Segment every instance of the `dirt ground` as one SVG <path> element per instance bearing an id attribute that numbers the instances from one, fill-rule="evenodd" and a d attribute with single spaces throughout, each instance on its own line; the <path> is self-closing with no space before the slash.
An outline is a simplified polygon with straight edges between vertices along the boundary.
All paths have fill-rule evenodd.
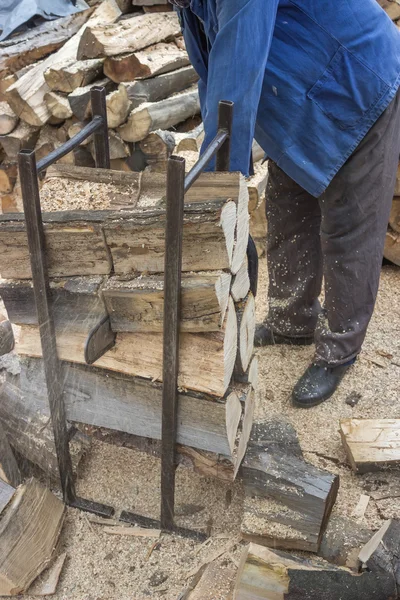
<path id="1" fill-rule="evenodd" d="M 243 491 L 240 483 L 227 484 L 203 478 L 184 468 L 179 468 L 177 474 L 177 524 L 194 528 L 211 527 L 212 538 L 205 544 L 164 534 L 155 546 L 153 539 L 125 537 L 107 534 L 102 526 L 91 523 L 85 514 L 69 508 L 61 540 L 61 547 L 68 555 L 54 600 L 140 600 L 151 599 L 179 600 L 181 593 L 189 583 L 191 574 L 204 562 L 221 552 L 219 560 L 221 579 L 210 592 L 209 600 L 226 600 L 230 597 L 225 575 L 229 573 L 231 579 L 242 549 L 239 533 L 243 503 Z M 268 347 L 259 351 L 260 371 L 256 419 L 261 421 L 283 415 L 296 427 L 305 458 L 319 466 L 340 475 L 341 485 L 334 513 L 351 516 L 362 494 L 371 495 L 364 524 L 376 530 L 384 518 L 400 515 L 400 479 L 396 471 L 356 477 L 348 467 L 338 431 L 339 419 L 347 417 L 400 418 L 400 269 L 386 265 L 383 270 L 377 307 L 370 327 L 363 354 L 347 376 L 333 399 L 307 412 L 291 408 L 289 400 L 291 389 L 310 361 L 313 348 Z M 157 518 L 159 507 L 159 461 L 135 451 L 94 442 L 90 455 L 85 458 L 80 474 L 78 494 L 114 505 L 118 509 L 128 509 Z M 262 319 L 266 311 L 266 278 L 265 260 L 263 258 L 257 303 L 258 320 Z M 360 394 L 360 400 L 354 408 L 345 403 L 352 391 Z"/>

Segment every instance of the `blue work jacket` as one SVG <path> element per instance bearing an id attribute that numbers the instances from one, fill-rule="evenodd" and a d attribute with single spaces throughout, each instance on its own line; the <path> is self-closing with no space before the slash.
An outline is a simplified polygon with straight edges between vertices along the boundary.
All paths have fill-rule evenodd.
<path id="1" fill-rule="evenodd" d="M 249 174 L 252 141 L 254 137 L 265 151 L 288 175 L 314 196 L 319 196 L 393 98 L 400 84 L 400 32 L 375 0 L 191 0 L 190 8 L 177 9 L 190 59 L 200 77 L 199 87 L 201 108 L 206 134 L 203 148 L 211 141 L 217 130 L 217 107 L 220 99 L 235 102 L 231 158 L 231 169 Z"/>

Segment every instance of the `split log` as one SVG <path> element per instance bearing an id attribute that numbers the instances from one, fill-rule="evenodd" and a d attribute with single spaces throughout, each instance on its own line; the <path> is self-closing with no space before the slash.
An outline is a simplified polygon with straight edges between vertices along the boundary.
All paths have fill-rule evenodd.
<path id="1" fill-rule="evenodd" d="M 44 99 L 48 108 L 48 109 L 52 116 L 65 120 L 71 118 L 73 114 L 70 104 L 67 98 L 64 96 L 55 92 L 49 92 L 45 94 Z"/>
<path id="2" fill-rule="evenodd" d="M 64 516 L 64 504 L 51 491 L 34 480 L 30 480 L 17 489 L 11 502 L 0 524 L 0 596 L 14 596 L 26 591 L 30 585 L 48 565 L 53 555 L 62 527 Z"/>
<path id="3" fill-rule="evenodd" d="M 235 374 L 240 378 L 248 369 L 254 349 L 254 337 L 256 324 L 255 307 L 255 302 L 253 294 L 250 291 L 244 300 L 237 304 L 236 311 L 238 322 L 238 344 L 237 342 L 238 350 L 235 366 Z"/>
<path id="4" fill-rule="evenodd" d="M 113 22 L 122 14 L 114 0 L 105 0 L 95 10 L 88 21 L 54 54 L 32 68 L 5 91 L 6 99 L 16 114 L 23 120 L 31 125 L 42 126 L 48 121 L 51 116 L 43 97 L 50 89 L 44 78 L 44 74 L 52 65 L 68 59 L 75 59 L 80 39 L 87 26 Z"/>
<path id="5" fill-rule="evenodd" d="M 21 482 L 21 477 L 17 463 L 14 455 L 5 432 L 0 422 L 0 479 L 5 482 L 14 487 L 17 487 Z M 0 509 L 1 511 L 1 504 Z"/>
<path id="6" fill-rule="evenodd" d="M 120 135 L 115 131 L 109 128 L 108 134 L 109 142 L 109 146 L 110 160 L 112 161 L 116 159 L 125 159 L 130 156 L 130 148 L 128 144 L 121 139 Z M 95 150 L 93 142 L 90 142 L 90 149 L 91 155 L 94 159 L 95 155 Z M 125 170 L 130 171 L 129 166 Z"/>
<path id="7" fill-rule="evenodd" d="M 182 333 L 180 339 L 180 363 L 179 386 L 184 389 L 191 389 L 220 397 L 224 395 L 230 383 L 236 356 L 236 316 L 233 303 L 230 299 L 226 316 L 227 322 L 221 332 L 195 334 L 191 333 Z M 116 344 L 96 362 L 96 366 L 126 374 L 160 381 L 162 375 L 162 333 L 126 333 L 117 334 Z M 60 359 L 85 364 L 84 352 L 89 332 L 63 330 L 57 331 L 57 347 Z M 38 328 L 31 326 L 23 326 L 15 349 L 20 355 L 41 357 L 41 348 Z"/>
<path id="8" fill-rule="evenodd" d="M 10 133 L 14 130 L 17 125 L 18 121 L 18 117 L 16 116 L 14 112 L 6 101 L 2 101 L 0 104 L 0 135 L 6 135 Z"/>
<path id="9" fill-rule="evenodd" d="M 157 5 L 147 6 L 143 6 L 144 13 L 149 13 L 166 12 L 170 12 L 173 10 L 173 6 L 170 4 L 155 4 Z"/>
<path id="10" fill-rule="evenodd" d="M 340 431 L 343 444 L 349 461 L 352 468 L 355 472 L 362 473 L 373 471 L 378 471 L 389 466 L 395 466 L 399 465 L 400 459 L 400 441 L 399 436 L 400 424 L 400 420 L 396 419 L 368 420 L 370 419 L 346 419 L 341 421 L 340 426 Z"/>
<path id="11" fill-rule="evenodd" d="M 69 93 L 73 92 L 77 88 L 86 86 L 101 75 L 104 61 L 101 59 L 93 59 L 82 61 L 78 61 L 73 58 L 69 58 L 64 61 L 54 64 L 44 73 L 44 77 L 51 90 L 60 92 Z"/>
<path id="12" fill-rule="evenodd" d="M 247 497 L 245 518 L 242 525 L 242 534 L 245 538 L 265 545 L 289 549 L 299 549 L 317 552 L 337 495 L 339 484 L 339 478 L 306 462 L 276 442 L 270 443 L 267 428 L 256 442 L 250 442 L 241 471 Z"/>
<path id="13" fill-rule="evenodd" d="M 250 289 L 250 281 L 248 271 L 248 262 L 246 257 L 237 273 L 234 277 L 232 285 L 231 292 L 232 297 L 235 302 L 239 302 L 245 299 Z"/>
<path id="14" fill-rule="evenodd" d="M 69 421 L 126 433 L 155 440 L 161 440 L 161 413 L 162 389 L 160 384 L 136 377 L 130 377 L 107 370 L 67 363 L 63 363 L 62 370 L 66 410 Z M 222 455 L 231 462 L 231 468 L 235 458 L 232 448 L 232 439 L 240 438 L 241 432 L 237 415 L 237 395 L 233 389 L 224 398 L 217 402 L 209 396 L 192 392 L 178 393 L 178 421 L 177 442 L 188 448 L 181 451 L 190 455 L 190 447 L 213 453 L 213 465 L 219 464 L 215 454 Z M 43 415 L 48 414 L 48 409 L 43 365 L 41 359 L 21 359 L 20 396 L 27 403 L 30 413 L 34 410 Z M 231 469 L 229 477 L 233 478 Z"/>
<path id="15" fill-rule="evenodd" d="M 384 257 L 391 262 L 400 267 L 400 233 L 398 233 L 389 228 L 387 232 L 386 237 L 384 249 Z"/>
<path id="16" fill-rule="evenodd" d="M 76 135 L 87 125 L 89 121 L 83 122 L 76 120 L 76 117 L 72 117 L 74 118 L 70 120 L 67 130 L 67 139 L 71 139 Z M 93 137 L 91 136 L 84 140 L 81 144 L 81 146 L 89 146 L 93 141 Z M 68 121 L 65 122 L 68 123 Z"/>
<path id="17" fill-rule="evenodd" d="M 360 551 L 359 558 L 363 569 L 367 569 L 379 577 L 383 572 L 386 576 L 394 578 L 398 590 L 400 585 L 400 520 L 390 519 L 383 524 L 380 530 L 376 532 Z"/>
<path id="18" fill-rule="evenodd" d="M 110 316 L 112 329 L 118 332 L 126 331 L 133 332 L 163 332 L 163 278 L 159 276 L 141 276 L 131 280 L 126 280 L 113 277 L 101 288 L 107 310 Z M 228 304 L 231 275 L 227 273 L 211 273 L 183 277 L 182 282 L 181 332 L 198 332 L 219 331 L 223 325 Z"/>
<path id="19" fill-rule="evenodd" d="M 40 129 L 40 133 L 39 137 L 35 146 L 35 152 L 36 160 L 39 161 L 57 148 L 61 145 L 57 137 L 57 129 L 47 124 Z M 66 163 L 72 163 L 72 153 L 70 153 L 60 159 L 61 162 Z"/>
<path id="20" fill-rule="evenodd" d="M 395 232 L 400 233 L 400 198 L 398 197 L 394 197 L 393 200 L 392 207 L 389 220 L 389 224 L 390 226 Z"/>
<path id="21" fill-rule="evenodd" d="M 24 459 L 37 466 L 54 481 L 59 481 L 59 471 L 54 440 L 49 419 L 49 412 L 47 395 L 38 402 L 32 389 L 23 394 L 19 388 L 7 382 L 0 388 L 0 423 L 7 435 L 10 445 Z M 71 457 L 74 470 L 75 472 L 80 461 L 88 449 L 88 440 L 83 434 L 74 432 L 69 425 L 71 435 L 70 446 Z"/>
<path id="22" fill-rule="evenodd" d="M 18 71 L 24 67 L 36 62 L 58 49 L 78 31 L 85 23 L 93 10 L 87 10 L 72 15 L 45 22 L 20 34 L 13 36 L 7 40 L 0 42 L 0 80 Z"/>
<path id="23" fill-rule="evenodd" d="M 2 480 L 0 478 L 0 515 L 3 513 L 5 508 L 7 507 L 15 493 L 15 488 L 11 486 Z"/>
<path id="24" fill-rule="evenodd" d="M 93 58 L 112 56 L 124 53 L 137 51 L 180 34 L 180 25 L 176 13 L 163 13 L 142 15 L 113 24 L 105 25 L 93 25 L 89 22 L 80 40 L 77 56 L 78 60 Z"/>
<path id="25" fill-rule="evenodd" d="M 0 356 L 4 356 L 4 355 L 9 353 L 13 350 L 15 342 L 14 337 L 12 326 L 9 320 L 6 319 L 0 322 Z"/>
<path id="26" fill-rule="evenodd" d="M 122 85 L 119 85 L 117 90 L 113 91 L 107 95 L 106 99 L 107 117 L 107 123 L 109 128 L 116 128 L 126 121 L 130 110 L 130 101 L 126 87 Z"/>
<path id="27" fill-rule="evenodd" d="M 89 277 L 80 277 L 57 280 L 51 280 L 50 285 L 51 297 L 54 317 L 58 329 L 69 327 L 75 330 L 85 330 L 89 327 L 94 327 L 106 314 L 106 309 L 100 291 L 104 278 L 100 276 L 93 276 Z M 9 318 L 12 323 L 19 325 L 38 325 L 32 281 L 25 280 L 1 280 L 0 285 L 0 296 L 4 303 Z"/>
<path id="28" fill-rule="evenodd" d="M 360 565 L 359 554 L 363 547 L 371 538 L 372 532 L 349 518 L 340 516 L 331 515 L 322 539 L 318 554 L 325 560 L 339 566 L 344 566 L 358 572 Z"/>
<path id="29" fill-rule="evenodd" d="M 0 164 L 0 193 L 4 194 L 8 194 L 12 192 L 14 188 L 17 178 L 18 167 L 16 162 L 5 161 Z"/>
<path id="30" fill-rule="evenodd" d="M 266 215 L 266 201 L 264 196 L 261 200 L 257 208 L 250 213 L 250 234 L 256 246 L 259 257 L 260 256 L 265 253 L 266 248 L 266 244 L 267 230 L 268 229 Z"/>
<path id="31" fill-rule="evenodd" d="M 152 131 L 160 129 L 167 129 L 188 118 L 200 112 L 200 106 L 198 93 L 197 89 L 179 93 L 169 98 L 153 103 L 144 103 L 130 113 L 127 123 L 118 128 L 122 138 L 126 141 L 136 142 L 142 140 Z"/>
<path id="32" fill-rule="evenodd" d="M 201 123 L 190 131 L 182 133 L 175 133 L 175 144 L 174 153 L 176 153 L 188 151 L 199 152 L 204 138 L 204 127 L 203 123 Z"/>
<path id="33" fill-rule="evenodd" d="M 198 81 L 198 75 L 192 66 L 187 66 L 180 69 L 168 72 L 149 79 L 139 80 L 124 84 L 126 88 L 131 104 L 132 109 L 136 108 L 146 102 L 155 102 L 162 100 L 191 86 Z"/>
<path id="34" fill-rule="evenodd" d="M 383 575 L 379 577 L 373 573 L 367 572 L 360 575 L 342 567 L 337 567 L 303 559 L 281 552 L 275 552 L 255 544 L 250 544 L 243 552 L 238 571 L 234 594 L 234 600 L 322 600 L 366 600 L 386 600 L 397 597 L 396 587 L 393 578 Z"/>
<path id="35" fill-rule="evenodd" d="M 77 88 L 70 94 L 68 96 L 68 101 L 73 114 L 81 121 L 91 118 L 91 88 L 100 86 L 105 88 L 106 92 L 109 92 L 115 89 L 115 85 L 106 78 L 83 87 Z"/>
<path id="36" fill-rule="evenodd" d="M 152 171 L 161 172 L 166 172 L 168 159 L 173 152 L 175 144 L 174 136 L 172 132 L 159 130 L 151 133 L 141 141 L 139 145 L 142 152 L 148 165 Z"/>
<path id="37" fill-rule="evenodd" d="M 16 160 L 18 153 L 24 149 L 33 149 L 39 136 L 39 127 L 33 127 L 21 121 L 19 124 L 12 132 L 5 136 L 0 136 L 0 143 L 4 150 L 7 156 L 11 160 Z"/>
<path id="38" fill-rule="evenodd" d="M 265 152 L 257 142 L 256 140 L 253 140 L 252 149 L 252 154 L 253 164 L 257 163 L 257 162 L 262 160 L 265 156 Z"/>
<path id="39" fill-rule="evenodd" d="M 268 179 L 268 161 L 263 164 L 255 164 L 254 167 L 255 174 L 247 180 L 249 191 L 249 211 L 250 213 L 256 209 L 262 201 L 265 193 Z"/>

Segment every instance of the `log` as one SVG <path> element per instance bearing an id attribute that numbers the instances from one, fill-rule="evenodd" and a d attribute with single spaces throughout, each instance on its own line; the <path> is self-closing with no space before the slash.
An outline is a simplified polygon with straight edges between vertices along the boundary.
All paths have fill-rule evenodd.
<path id="1" fill-rule="evenodd" d="M 18 488 L 0 524 L 0 596 L 14 596 L 26 591 L 30 585 L 50 563 L 61 531 L 64 517 L 64 504 L 51 491 L 34 480 L 30 480 Z"/>
<path id="2" fill-rule="evenodd" d="M 12 162 L 7 160 L 2 162 L 0 166 L 0 193 L 4 194 L 8 194 L 12 192 L 14 188 L 17 178 L 18 167 L 16 162 Z"/>
<path id="3" fill-rule="evenodd" d="M 0 136 L 0 143 L 4 150 L 7 156 L 11 160 L 16 160 L 18 153 L 24 149 L 33 149 L 39 136 L 39 128 L 31 126 L 21 121 L 19 124 L 12 132 L 5 136 Z"/>
<path id="4" fill-rule="evenodd" d="M 345 449 L 348 459 L 353 470 L 358 473 L 363 473 L 382 470 L 390 466 L 398 466 L 400 459 L 400 441 L 399 437 L 400 423 L 400 419 L 343 419 L 340 424 L 340 431 L 343 445 Z"/>
<path id="5" fill-rule="evenodd" d="M 0 135 L 6 135 L 12 132 L 15 128 L 18 122 L 18 118 L 14 112 L 6 101 L 0 101 Z"/>
<path id="6" fill-rule="evenodd" d="M 394 197 L 393 200 L 392 207 L 389 220 L 389 224 L 393 231 L 397 232 L 395 233 L 400 233 L 400 197 Z"/>
<path id="7" fill-rule="evenodd" d="M 107 310 L 110 316 L 112 329 L 118 332 L 163 332 L 163 280 L 162 276 L 143 276 L 130 280 L 120 279 L 113 277 L 101 288 Z M 231 275 L 227 273 L 211 272 L 207 274 L 183 276 L 182 283 L 181 332 L 200 332 L 219 331 L 223 325 L 228 304 Z"/>
<path id="8" fill-rule="evenodd" d="M 238 331 L 238 352 L 235 367 L 235 372 L 241 377 L 248 369 L 254 350 L 254 337 L 256 324 L 255 307 L 255 302 L 253 294 L 249 292 L 246 298 L 236 306 L 236 311 L 238 323 L 237 333 Z"/>
<path id="9" fill-rule="evenodd" d="M 93 10 L 87 10 L 72 15 L 44 22 L 20 34 L 13 36 L 7 40 L 0 43 L 0 80 L 14 73 L 27 66 L 37 62 L 58 49 L 77 32 L 85 23 Z"/>
<path id="10" fill-rule="evenodd" d="M 199 391 L 219 397 L 224 395 L 230 383 L 236 355 L 236 316 L 233 302 L 230 301 L 226 315 L 227 323 L 221 332 L 204 333 L 200 334 L 182 333 L 180 340 L 180 353 L 181 361 L 178 381 L 181 388 Z M 157 380 L 161 380 L 162 348 L 162 333 L 124 333 L 117 334 L 116 344 L 96 362 L 96 366 L 125 374 Z M 89 332 L 62 329 L 57 332 L 57 347 L 60 359 L 85 365 L 84 350 Z M 38 357 L 42 355 L 38 328 L 33 326 L 23 326 L 15 349 L 21 355 Z"/>
<path id="11" fill-rule="evenodd" d="M 128 144 L 122 140 L 120 136 L 115 130 L 109 129 L 108 133 L 109 143 L 110 160 L 112 161 L 116 159 L 125 159 L 130 156 L 130 148 Z M 95 156 L 95 150 L 93 142 L 91 142 L 89 147 L 90 147 L 91 156 L 94 158 Z M 126 171 L 130 171 L 129 167 L 127 167 Z"/>
<path id="12" fill-rule="evenodd" d="M 366 572 L 360 575 L 345 568 L 303 559 L 281 552 L 275 552 L 255 544 L 250 544 L 243 552 L 238 571 L 234 594 L 234 600 L 336 600 L 387 600 L 398 597 L 393 577 L 383 575 L 378 577 L 375 573 Z"/>
<path id="13" fill-rule="evenodd" d="M 318 554 L 325 560 L 339 566 L 344 566 L 358 572 L 360 565 L 359 554 L 366 543 L 371 539 L 372 531 L 362 526 L 350 518 L 336 515 L 331 515 L 325 532 L 324 533 Z"/>
<path id="14" fill-rule="evenodd" d="M 78 60 L 111 56 L 137 51 L 180 34 L 180 25 L 176 13 L 171 13 L 161 13 L 142 15 L 113 24 L 103 25 L 93 25 L 89 22 L 80 40 L 77 56 Z"/>
<path id="15" fill-rule="evenodd" d="M 115 85 L 106 78 L 83 87 L 76 88 L 73 92 L 68 95 L 68 101 L 74 116 L 81 121 L 91 118 L 91 88 L 100 86 L 104 87 L 107 92 L 109 92 L 115 89 Z"/>
<path id="16" fill-rule="evenodd" d="M 15 492 L 15 488 L 11 486 L 2 480 L 0 478 L 0 515 L 2 514 L 4 510 L 10 502 Z"/>
<path id="17" fill-rule="evenodd" d="M 52 116 L 61 119 L 65 120 L 71 118 L 73 114 L 70 104 L 67 98 L 62 95 L 52 91 L 45 94 L 44 97 L 47 107 Z"/>
<path id="18" fill-rule="evenodd" d="M 387 232 L 386 237 L 384 249 L 384 257 L 395 265 L 400 266 L 400 234 L 395 232 L 390 227 Z"/>
<path id="19" fill-rule="evenodd" d="M 304 461 L 299 455 L 295 455 L 273 437 L 272 443 L 268 427 L 252 437 L 242 467 L 241 472 L 246 494 L 245 517 L 242 524 L 242 534 L 245 538 L 265 545 L 289 549 L 298 549 L 317 552 L 337 495 L 339 484 L 339 478 Z"/>
<path id="20" fill-rule="evenodd" d="M 174 153 L 176 153 L 188 151 L 199 152 L 204 138 L 204 128 L 203 123 L 201 123 L 190 131 L 183 133 L 175 133 L 175 144 Z"/>
<path id="21" fill-rule="evenodd" d="M 79 122 L 75 116 L 65 123 L 68 123 L 67 132 L 67 139 L 71 139 L 76 135 L 88 124 L 89 120 L 84 122 L 80 121 Z M 81 144 L 81 146 L 89 146 L 93 141 L 93 135 L 85 139 Z"/>
<path id="22" fill-rule="evenodd" d="M 166 172 L 167 168 L 167 162 L 173 151 L 175 144 L 174 136 L 172 132 L 158 130 L 150 134 L 141 141 L 139 145 L 142 152 L 148 165 L 152 171 L 161 172 Z"/>
<path id="23" fill-rule="evenodd" d="M 255 164 L 254 169 L 255 173 L 252 177 L 248 178 L 247 182 L 249 190 L 249 212 L 255 211 L 262 201 L 265 194 L 268 178 L 268 162 L 261 164 Z"/>
<path id="24" fill-rule="evenodd" d="M 0 480 L 14 487 L 18 487 L 21 482 L 21 477 L 17 463 L 14 455 L 5 432 L 0 422 Z M 0 512 L 1 510 L 1 501 L 0 503 Z"/>
<path id="25" fill-rule="evenodd" d="M 101 59 L 91 59 L 83 61 L 78 61 L 74 58 L 69 58 L 61 62 L 51 65 L 44 74 L 45 79 L 47 84 L 52 91 L 71 93 L 77 88 L 86 86 L 101 75 L 104 61 Z"/>
<path id="26" fill-rule="evenodd" d="M 250 281 L 248 271 L 248 262 L 246 257 L 237 273 L 234 277 L 231 289 L 231 293 L 232 297 L 235 302 L 239 302 L 245 299 L 249 292 L 250 288 Z"/>
<path id="27" fill-rule="evenodd" d="M 44 73 L 54 64 L 70 59 L 75 59 L 80 39 L 87 26 L 113 22 L 122 14 L 114 0 L 105 0 L 95 10 L 88 21 L 55 53 L 31 69 L 6 90 L 5 95 L 7 100 L 16 114 L 22 119 L 31 125 L 42 126 L 48 121 L 51 116 L 43 97 L 50 89 L 44 78 Z"/>
<path id="28" fill-rule="evenodd" d="M 371 538 L 364 546 L 359 553 L 359 559 L 363 569 L 367 569 L 379 577 L 383 573 L 388 577 L 394 579 L 398 589 L 400 582 L 400 522 L 396 519 L 388 519 L 382 526 Z"/>
<path id="29" fill-rule="evenodd" d="M 130 377 L 107 370 L 68 363 L 63 363 L 62 369 L 67 417 L 70 421 L 121 432 L 155 440 L 161 440 L 161 412 L 162 390 L 160 384 L 136 377 Z M 237 413 L 237 394 L 234 389 L 217 403 L 208 395 L 180 391 L 178 398 L 178 428 L 177 439 L 178 443 L 187 447 L 181 454 L 191 456 L 191 449 L 204 450 L 214 455 L 205 455 L 203 460 L 213 464 L 215 477 L 218 463 L 216 454 L 221 455 L 230 461 L 229 480 L 233 477 L 232 464 L 235 460 L 231 440 L 241 435 Z M 40 359 L 21 359 L 21 376 L 18 384 L 20 397 L 27 403 L 29 412 L 35 411 L 45 416 L 48 412 L 43 364 Z M 194 452 L 194 457 L 201 458 L 202 454 Z M 83 431 L 90 433 L 90 428 Z M 127 440 L 123 437 L 124 446 Z M 212 473 L 209 465 L 208 472 Z M 250 393 L 249 386 L 246 393 Z"/>
<path id="30" fill-rule="evenodd" d="M 189 65 L 189 59 L 186 51 L 178 47 L 173 43 L 159 43 L 137 52 L 122 54 L 116 56 L 106 57 L 104 64 L 104 74 L 116 83 L 127 82 L 132 82 L 138 79 L 144 79 L 157 76 Z"/>
<path id="31" fill-rule="evenodd" d="M 109 128 L 116 128 L 126 121 L 131 107 L 131 105 L 127 90 L 123 84 L 119 85 L 117 90 L 113 91 L 107 95 L 106 99 L 107 115 L 107 123 Z"/>
<path id="32" fill-rule="evenodd" d="M 136 142 L 142 140 L 152 131 L 160 129 L 167 129 L 188 118 L 199 113 L 200 109 L 199 98 L 197 89 L 176 94 L 176 95 L 161 101 L 153 103 L 144 103 L 130 113 L 127 123 L 118 128 L 121 136 L 125 141 Z"/>
<path id="33" fill-rule="evenodd" d="M 180 69 L 168 72 L 149 79 L 139 80 L 124 84 L 126 88 L 131 104 L 132 109 L 137 108 L 141 104 L 147 102 L 155 102 L 162 100 L 191 86 L 198 81 L 198 75 L 192 66 L 187 66 Z"/>

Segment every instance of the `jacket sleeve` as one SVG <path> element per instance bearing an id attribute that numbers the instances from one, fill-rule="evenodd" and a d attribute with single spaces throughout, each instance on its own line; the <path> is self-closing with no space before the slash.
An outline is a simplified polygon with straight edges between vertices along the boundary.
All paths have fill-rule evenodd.
<path id="1" fill-rule="evenodd" d="M 249 175 L 251 151 L 257 113 L 266 65 L 274 29 L 279 0 L 216 0 L 218 31 L 208 58 L 208 67 L 207 84 L 202 108 L 205 130 L 204 148 L 210 143 L 217 131 L 218 104 L 220 100 L 229 100 L 234 102 L 233 128 L 231 147 L 231 171 L 240 171 L 245 175 Z"/>

